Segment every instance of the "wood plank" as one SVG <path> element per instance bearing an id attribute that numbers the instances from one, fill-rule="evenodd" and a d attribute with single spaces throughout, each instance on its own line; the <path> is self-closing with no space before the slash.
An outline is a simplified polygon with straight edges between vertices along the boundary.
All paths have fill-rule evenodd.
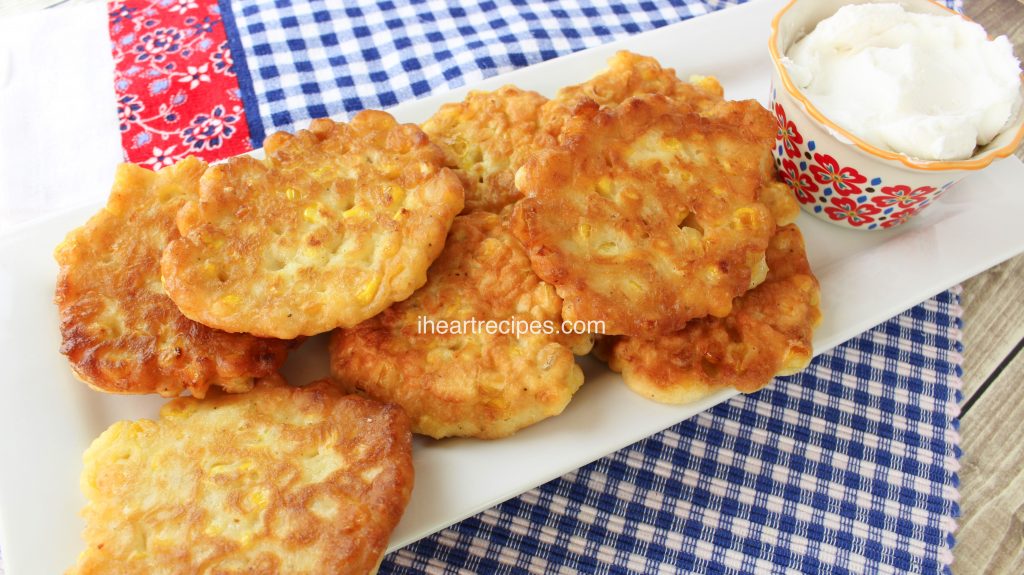
<path id="1" fill-rule="evenodd" d="M 1024 0 L 964 0 L 964 13 L 969 17 L 979 23 L 992 35 L 1006 35 L 1015 46 L 1015 51 L 1018 59 L 1024 59 Z"/>
<path id="2" fill-rule="evenodd" d="M 1024 353 L 1019 353 L 984 393 L 970 412 L 961 419 L 963 456 L 961 462 L 961 502 L 962 516 L 954 552 L 955 558 L 954 569 L 955 573 L 1019 573 L 1024 571 L 1024 427 L 1019 423 L 1024 422 Z"/>
<path id="3" fill-rule="evenodd" d="M 962 299 L 964 329 L 963 334 L 964 353 L 963 378 L 965 405 L 976 394 L 983 384 L 1024 337 L 1024 255 L 1020 255 L 965 282 Z"/>
<path id="4" fill-rule="evenodd" d="M 1008 357 L 1024 337 L 1024 302 L 1020 301 L 1024 288 L 1024 256 L 1020 256 L 965 282 L 962 300 L 964 327 L 964 405 L 970 408 L 962 415 L 961 428 L 963 456 L 960 469 L 961 517 L 954 553 L 955 560 L 954 573 L 1002 573 L 1021 572 L 1024 558 L 1024 428 L 1019 424 L 1024 418 L 1024 359 L 1024 354 Z M 1024 0 L 965 0 L 965 13 L 995 35 L 1006 34 L 1013 44 L 1018 59 L 1024 54 Z M 993 374 L 1001 364 L 1006 364 L 996 378 Z M 1024 146 L 1015 154 L 1024 159 Z"/>
<path id="5" fill-rule="evenodd" d="M 992 35 L 1006 35 L 1014 46 L 1016 55 L 1019 60 L 1024 61 L 1024 0 L 964 0 L 964 13 L 969 17 L 980 24 Z M 1024 159 L 1024 144 L 1015 151 L 1017 156 Z"/>

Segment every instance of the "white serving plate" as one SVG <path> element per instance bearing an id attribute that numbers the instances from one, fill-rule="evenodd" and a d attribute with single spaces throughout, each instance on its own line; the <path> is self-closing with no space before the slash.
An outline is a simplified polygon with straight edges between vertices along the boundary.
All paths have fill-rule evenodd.
<path id="1" fill-rule="evenodd" d="M 81 548 L 82 522 L 76 513 L 85 504 L 78 487 L 82 451 L 108 426 L 116 420 L 155 416 L 162 398 L 111 396 L 92 391 L 72 378 L 65 358 L 58 353 L 60 338 L 52 296 L 57 269 L 51 253 L 67 232 L 85 222 L 99 205 L 48 218 L 0 240 L 0 362 L 8 373 L 0 382 L 0 541 L 8 575 L 57 574 L 72 565 Z M 972 275 L 1024 251 L 1024 229 L 1018 221 L 1024 210 L 1024 164 L 1012 157 L 966 179 L 913 222 L 899 229 L 868 233 L 849 231 L 801 214 L 799 224 L 806 237 L 811 263 L 822 284 L 824 319 L 815 337 L 816 352 L 823 352 Z M 618 377 L 593 360 L 583 360 L 588 380 L 564 414 L 499 441 L 452 440 L 415 442 L 416 485 L 411 502 L 391 541 L 391 551 L 697 414 L 735 394 L 726 390 L 690 407 L 655 405 L 627 390 Z M 469 88 L 492 89 L 509 82 L 550 95 L 561 85 L 579 82 L 602 69 L 609 55 L 622 48 L 650 55 L 683 73 L 715 74 L 722 82 L 729 98 L 768 100 L 770 66 L 767 48 L 770 19 L 784 1 L 760 0 L 493 78 L 459 90 L 400 105 L 391 110 L 402 121 L 423 121 L 443 102 L 460 100 Z M 323 338 L 313 338 L 291 358 L 285 372 L 295 384 L 327 374 Z"/>

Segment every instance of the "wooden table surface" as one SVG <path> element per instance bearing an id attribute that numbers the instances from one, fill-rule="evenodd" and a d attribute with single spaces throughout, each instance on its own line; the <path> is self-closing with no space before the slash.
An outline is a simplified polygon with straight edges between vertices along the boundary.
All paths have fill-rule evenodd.
<path id="1" fill-rule="evenodd" d="M 1023 254 L 964 283 L 962 300 L 964 329 L 963 400 L 961 411 L 962 456 L 960 473 L 961 515 L 954 551 L 954 573 L 961 575 L 977 573 L 1024 573 L 1024 352 L 1024 258 Z M 965 13 L 981 24 L 992 34 L 1006 34 L 1014 44 L 1018 58 L 1024 60 L 1024 0 L 965 0 Z M 1024 152 L 1018 150 L 1017 155 L 1024 158 Z"/>
<path id="2" fill-rule="evenodd" d="M 956 536 L 954 572 L 960 575 L 1005 573 L 1024 574 L 1024 352 L 1024 259 L 1022 255 L 964 282 L 962 300 L 964 328 L 963 399 L 961 411 L 962 456 L 960 473 L 962 514 Z M 964 0 L 965 12 L 994 35 L 1006 34 L 1015 45 L 1018 58 L 1024 61 L 1024 0 Z M 72 4 L 96 0 L 3 0 L 0 4 L 0 15 L 38 9 L 49 4 Z M 1024 148 L 1016 154 L 1024 158 Z"/>

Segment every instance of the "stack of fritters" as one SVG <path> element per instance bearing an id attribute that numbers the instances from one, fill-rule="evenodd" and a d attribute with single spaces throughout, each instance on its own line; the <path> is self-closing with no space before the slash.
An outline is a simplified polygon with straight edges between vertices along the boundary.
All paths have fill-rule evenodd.
<path id="1" fill-rule="evenodd" d="M 517 186 L 525 198 L 515 206 L 511 227 L 527 248 L 537 274 L 557 287 L 567 319 L 605 320 L 597 350 L 636 392 L 665 403 L 687 403 L 725 386 L 752 393 L 778 375 L 797 372 L 810 362 L 813 328 L 820 322 L 818 285 L 807 264 L 802 238 L 793 223 L 800 210 L 790 190 L 777 177 L 770 155 L 777 127 L 771 115 L 755 101 L 724 101 L 720 84 L 711 77 L 693 77 L 686 83 L 652 59 L 622 51 L 611 59 L 608 69 L 584 84 L 565 88 L 542 108 L 542 120 L 561 145 L 534 155 L 517 174 Z"/>
<path id="2" fill-rule="evenodd" d="M 757 391 L 777 375 L 791 375 L 806 367 L 812 356 L 811 342 L 814 328 L 820 320 L 818 286 L 807 262 L 802 236 L 794 224 L 778 228 L 767 249 L 768 274 L 765 281 L 737 299 L 730 314 L 723 318 L 709 317 L 692 320 L 682 330 L 653 339 L 628 336 L 602 337 L 597 346 L 596 354 L 607 362 L 612 369 L 622 373 L 625 383 L 638 394 L 663 403 L 682 404 L 698 400 L 715 390 L 731 387 L 746 393 Z"/>
<path id="3" fill-rule="evenodd" d="M 277 133 L 266 141 L 266 159 L 236 158 L 212 168 L 191 157 L 156 173 L 131 165 L 120 166 L 108 205 L 80 229 L 73 231 L 55 252 L 60 268 L 56 294 L 65 352 L 76 375 L 98 391 L 194 396 L 166 405 L 161 421 L 119 422 L 106 431 L 87 452 L 82 487 L 91 502 L 85 510 L 87 548 L 72 573 L 367 573 L 375 568 L 410 496 L 412 481 L 409 420 L 399 408 L 350 395 L 329 383 L 290 388 L 277 375 L 295 338 L 357 324 L 411 294 L 426 281 L 426 270 L 441 251 L 450 225 L 463 206 L 462 184 L 445 165 L 444 155 L 416 125 L 400 125 L 384 112 L 363 112 L 346 125 L 320 119 L 296 135 Z M 208 389 L 215 384 L 236 396 Z"/>
<path id="4" fill-rule="evenodd" d="M 561 90 L 553 100 L 508 85 L 494 92 L 471 92 L 463 102 L 445 105 L 421 127 L 400 124 L 385 112 L 363 111 L 348 124 L 316 119 L 306 131 L 273 134 L 265 143 L 266 158 L 238 157 L 210 167 L 192 158 L 154 174 L 131 165 L 120 168 L 108 206 L 57 248 L 61 271 L 56 292 L 66 353 L 77 376 L 100 391 L 194 396 L 167 404 L 160 420 L 116 423 L 86 452 L 87 548 L 73 572 L 363 573 L 373 569 L 409 497 L 412 483 L 409 436 L 500 438 L 562 412 L 584 380 L 573 354 L 586 354 L 599 337 L 598 353 L 637 392 L 660 402 L 686 403 L 722 387 L 754 392 L 778 374 L 794 373 L 809 363 L 819 295 L 795 221 L 798 202 L 776 176 L 770 153 L 778 126 L 756 101 L 728 102 L 714 77 L 693 77 L 686 83 L 652 59 L 622 51 L 591 81 Z M 294 389 L 275 375 L 295 341 L 329 331 L 332 381 Z M 598 333 L 567 333 L 566 322 L 588 322 Z"/>
<path id="5" fill-rule="evenodd" d="M 795 220 L 799 205 L 776 176 L 770 153 L 778 127 L 770 114 L 754 101 L 726 102 L 715 78 L 694 76 L 686 83 L 652 59 L 622 51 L 611 60 L 609 69 L 583 84 L 562 89 L 552 100 L 508 86 L 492 92 L 473 92 L 461 103 L 445 105 L 423 126 L 466 186 L 466 210 L 490 215 L 457 219 L 442 255 L 430 271 L 428 284 L 409 299 L 357 327 L 337 331 L 331 343 L 332 373 L 342 387 L 401 404 L 412 415 L 414 431 L 434 436 L 499 437 L 561 410 L 578 385 L 537 368 L 535 359 L 514 354 L 540 341 L 555 350 L 553 337 L 421 333 L 419 318 L 453 321 L 540 317 L 603 322 L 602 348 L 624 350 L 612 364 L 634 389 L 639 387 L 628 348 L 653 362 L 694 369 L 676 350 L 658 344 L 679 338 L 704 341 L 694 330 L 703 323 L 728 325 L 729 354 L 704 353 L 694 365 L 714 375 L 705 380 L 667 370 L 645 381 L 670 391 L 648 395 L 670 402 L 689 401 L 720 386 L 751 391 L 809 362 L 812 327 L 817 324 L 817 284 L 809 272 L 793 280 L 774 267 L 804 256 L 798 230 L 784 227 Z M 539 290 L 556 292 L 542 301 L 561 304 L 560 313 L 547 309 L 541 315 L 507 303 Z M 730 327 L 777 313 L 786 316 L 761 321 L 757 330 Z M 784 239 L 794 255 L 781 259 L 776 245 Z M 486 245 L 503 246 L 500 258 L 486 258 Z M 524 285 L 519 291 L 504 287 L 509 278 Z M 559 393 L 538 394 L 535 384 Z M 569 359 L 562 332 L 562 361 Z M 752 292 L 769 275 L 772 283 Z"/>
<path id="6" fill-rule="evenodd" d="M 119 167 L 107 206 L 80 228 L 70 233 L 54 254 L 60 267 L 55 299 L 58 306 L 63 343 L 61 351 L 68 356 L 74 375 L 95 389 L 113 393 L 155 393 L 174 397 L 186 391 L 201 399 L 212 384 L 232 392 L 243 392 L 251 388 L 255 378 L 273 375 L 285 360 L 290 342 L 219 331 L 186 318 L 164 292 L 158 264 L 164 247 L 179 236 L 173 220 L 182 206 L 198 197 L 199 180 L 207 166 L 198 159 L 189 158 L 157 173 L 127 163 Z"/>

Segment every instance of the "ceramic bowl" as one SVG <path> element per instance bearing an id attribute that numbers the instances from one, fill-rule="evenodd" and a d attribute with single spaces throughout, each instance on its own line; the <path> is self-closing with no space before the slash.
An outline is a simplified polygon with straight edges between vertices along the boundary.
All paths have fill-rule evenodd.
<path id="1" fill-rule="evenodd" d="M 793 190 L 805 211 L 833 224 L 856 230 L 871 230 L 889 228 L 902 224 L 932 203 L 963 177 L 986 167 L 996 160 L 1011 155 L 1024 137 L 1024 106 L 1018 113 L 1014 123 L 969 159 L 956 161 L 922 161 L 873 146 L 829 120 L 796 87 L 781 59 L 793 44 L 813 29 L 817 23 L 833 14 L 843 5 L 884 0 L 793 0 L 774 17 L 769 47 L 773 63 L 770 109 L 777 119 L 779 128 L 773 153 L 780 176 Z M 956 13 L 929 0 L 900 0 L 905 9 L 914 12 L 942 14 Z"/>

